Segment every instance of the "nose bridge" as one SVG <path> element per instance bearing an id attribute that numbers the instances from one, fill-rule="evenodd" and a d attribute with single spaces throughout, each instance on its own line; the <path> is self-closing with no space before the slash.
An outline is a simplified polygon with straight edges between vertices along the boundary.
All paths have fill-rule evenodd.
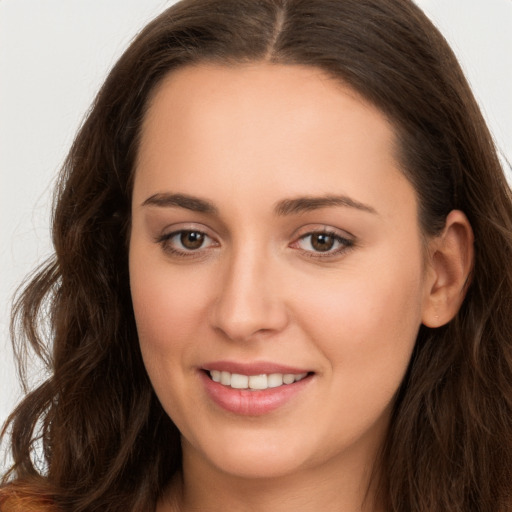
<path id="1" fill-rule="evenodd" d="M 224 264 L 219 281 L 218 293 L 213 308 L 212 322 L 215 328 L 222 330 L 227 337 L 234 340 L 247 340 L 257 333 L 268 332 L 276 332 L 282 329 L 287 323 L 287 314 L 285 305 L 278 291 L 276 261 L 264 250 L 252 243 L 234 247 Z"/>

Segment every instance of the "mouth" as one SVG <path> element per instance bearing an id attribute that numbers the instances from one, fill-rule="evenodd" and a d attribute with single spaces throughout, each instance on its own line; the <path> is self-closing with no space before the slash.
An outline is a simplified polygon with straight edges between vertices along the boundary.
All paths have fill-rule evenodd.
<path id="1" fill-rule="evenodd" d="M 278 363 L 259 361 L 246 363 L 224 360 L 209 363 L 198 369 L 207 397 L 223 410 L 243 416 L 261 416 L 280 409 L 288 404 L 297 403 L 294 397 L 303 396 L 313 384 L 316 373 L 305 368 L 288 366 Z"/>
<path id="2" fill-rule="evenodd" d="M 312 372 L 290 373 L 264 373 L 253 375 L 246 375 L 238 373 L 233 373 L 223 370 L 204 370 L 205 372 L 212 381 L 232 389 L 240 390 L 261 391 L 286 386 L 305 379 Z"/>

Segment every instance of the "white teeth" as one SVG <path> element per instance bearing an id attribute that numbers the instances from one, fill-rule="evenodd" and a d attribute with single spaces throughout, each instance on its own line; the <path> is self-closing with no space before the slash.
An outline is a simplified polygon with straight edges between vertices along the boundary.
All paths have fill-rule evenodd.
<path id="1" fill-rule="evenodd" d="M 247 389 L 249 384 L 249 377 L 245 375 L 237 374 L 231 374 L 231 387 L 237 389 Z"/>
<path id="2" fill-rule="evenodd" d="M 263 374 L 261 375 L 250 376 L 248 380 L 248 384 L 250 389 L 256 389 L 260 390 L 267 389 L 268 385 L 268 380 L 267 375 Z"/>
<path id="3" fill-rule="evenodd" d="M 267 380 L 269 389 L 270 388 L 278 387 L 282 385 L 283 385 L 283 375 L 281 374 L 269 374 Z"/>
<path id="4" fill-rule="evenodd" d="M 209 373 L 213 381 L 232 388 L 237 389 L 266 390 L 265 389 L 278 387 L 284 385 L 288 385 L 301 380 L 307 376 L 307 373 L 295 374 L 278 374 L 280 373 L 253 375 L 249 376 L 240 374 L 232 373 L 225 371 L 211 370 Z"/>
<path id="5" fill-rule="evenodd" d="M 283 383 L 286 384 L 292 384 L 294 381 L 295 383 L 295 376 L 292 374 L 285 374 L 283 377 Z"/>

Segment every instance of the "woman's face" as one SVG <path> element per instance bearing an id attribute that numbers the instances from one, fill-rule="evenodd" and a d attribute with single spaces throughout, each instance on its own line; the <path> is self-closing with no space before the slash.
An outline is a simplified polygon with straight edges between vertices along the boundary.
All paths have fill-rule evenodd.
<path id="1" fill-rule="evenodd" d="M 185 465 L 247 477 L 286 475 L 328 465 L 363 468 L 371 461 L 387 427 L 392 401 L 406 371 L 429 292 L 414 189 L 400 171 L 394 155 L 394 133 L 384 116 L 354 92 L 309 67 L 255 64 L 235 67 L 200 66 L 184 68 L 169 75 L 154 95 L 144 122 L 134 184 L 130 258 L 131 291 L 142 353 L 153 386 L 164 408 L 182 433 Z"/>

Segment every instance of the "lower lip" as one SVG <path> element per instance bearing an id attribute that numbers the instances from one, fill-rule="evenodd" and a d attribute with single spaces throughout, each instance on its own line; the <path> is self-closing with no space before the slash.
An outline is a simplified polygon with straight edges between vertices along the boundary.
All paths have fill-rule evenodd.
<path id="1" fill-rule="evenodd" d="M 312 375 L 307 376 L 301 380 L 290 384 L 285 384 L 278 387 L 261 390 L 235 389 L 213 381 L 205 371 L 200 371 L 201 378 L 205 387 L 207 393 L 213 402 L 223 409 L 236 414 L 246 416 L 257 416 L 269 413 L 285 405 L 304 389 L 311 381 Z"/>

